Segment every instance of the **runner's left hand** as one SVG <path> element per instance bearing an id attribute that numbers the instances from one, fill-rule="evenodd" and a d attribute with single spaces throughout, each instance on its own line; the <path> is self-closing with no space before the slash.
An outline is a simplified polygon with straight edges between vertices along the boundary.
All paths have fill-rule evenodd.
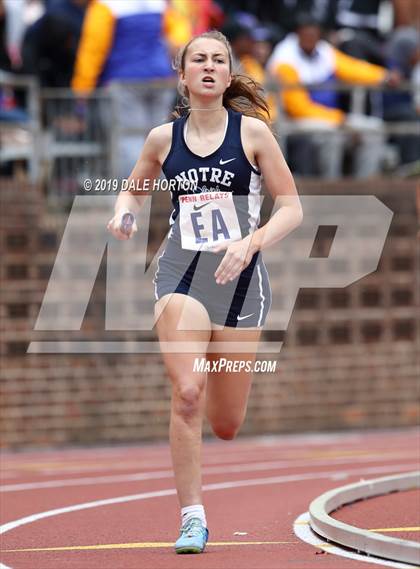
<path id="1" fill-rule="evenodd" d="M 246 238 L 235 242 L 222 244 L 212 249 L 212 252 L 217 253 L 226 250 L 226 252 L 215 273 L 216 283 L 222 285 L 234 280 L 249 264 L 255 252 L 251 247 L 251 243 L 250 239 Z"/>

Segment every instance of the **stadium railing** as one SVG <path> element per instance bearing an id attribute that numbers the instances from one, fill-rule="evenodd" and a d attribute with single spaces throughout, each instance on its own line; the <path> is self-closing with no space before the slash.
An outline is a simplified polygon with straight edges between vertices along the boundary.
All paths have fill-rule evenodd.
<path id="1" fill-rule="evenodd" d="M 0 116 L 0 167 L 6 163 L 25 160 L 28 165 L 28 171 L 31 181 L 36 181 L 40 174 L 40 164 L 42 160 L 40 142 L 41 134 L 40 111 L 40 94 L 38 82 L 35 78 L 28 76 L 20 76 L 0 71 L 0 95 L 4 96 L 8 91 L 12 93 L 16 90 L 20 91 L 25 100 L 25 109 L 18 108 L 12 94 L 11 108 L 3 110 Z"/>
<path id="2" fill-rule="evenodd" d="M 77 98 L 70 89 L 41 89 L 34 78 L 0 72 L 0 91 L 7 88 L 24 92 L 26 120 L 3 120 L 0 114 L 0 166 L 12 162 L 26 161 L 28 175 L 31 181 L 44 182 L 49 200 L 58 202 L 69 201 L 83 190 L 83 180 L 87 177 L 95 180 L 118 176 L 117 149 L 120 137 L 131 133 L 146 135 L 146 131 L 156 125 L 151 124 L 148 129 L 138 129 L 134 124 L 128 129 L 120 125 L 112 89 L 99 89 L 86 99 Z M 314 132 L 314 128 L 307 129 L 286 116 L 281 103 L 281 88 L 278 84 L 268 83 L 267 90 L 277 93 L 278 114 L 276 131 L 283 147 L 288 135 Z M 363 115 L 368 97 L 373 93 L 379 93 L 383 88 L 367 87 L 342 84 L 315 86 L 319 89 L 333 89 L 350 94 L 350 112 Z M 383 130 L 386 135 L 419 133 L 419 125 L 415 122 L 383 122 Z M 25 133 L 24 142 L 18 145 L 13 142 L 12 131 Z M 138 89 L 152 90 L 161 88 L 160 83 L 152 84 L 135 84 Z M 403 90 L 413 90 L 413 85 L 402 85 Z M 174 82 L 174 101 L 176 91 Z"/>

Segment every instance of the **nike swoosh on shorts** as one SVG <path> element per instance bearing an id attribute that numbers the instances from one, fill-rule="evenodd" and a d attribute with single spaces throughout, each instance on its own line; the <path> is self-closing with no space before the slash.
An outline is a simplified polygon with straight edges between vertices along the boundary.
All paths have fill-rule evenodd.
<path id="1" fill-rule="evenodd" d="M 254 313 L 251 313 L 251 314 L 244 316 L 239 316 L 238 314 L 237 319 L 239 321 L 240 321 L 250 317 L 254 315 Z"/>

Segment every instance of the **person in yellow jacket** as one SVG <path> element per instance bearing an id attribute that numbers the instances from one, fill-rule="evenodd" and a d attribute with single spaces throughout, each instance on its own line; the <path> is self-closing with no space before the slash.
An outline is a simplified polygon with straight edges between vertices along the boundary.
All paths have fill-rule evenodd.
<path id="1" fill-rule="evenodd" d="M 383 140 L 382 121 L 374 117 L 347 115 L 339 107 L 338 91 L 332 89 L 311 87 L 314 85 L 323 85 L 338 79 L 348 83 L 376 86 L 382 84 L 398 85 L 399 77 L 383 68 L 346 55 L 321 38 L 321 27 L 311 16 L 302 15 L 298 21 L 296 33 L 290 34 L 276 46 L 267 64 L 269 71 L 279 82 L 282 89 L 281 95 L 283 108 L 287 116 L 303 129 L 325 131 L 311 136 L 319 150 L 321 174 L 331 178 L 338 177 L 341 173 L 341 164 L 344 144 L 346 139 L 343 132 L 339 127 L 344 126 L 358 130 L 361 126 L 365 132 L 360 134 L 361 143 L 356 150 L 354 174 L 358 177 L 367 177 L 375 174 L 379 171 Z M 369 154 L 365 151 L 369 146 Z"/>
<path id="2" fill-rule="evenodd" d="M 189 21 L 174 8 L 171 2 L 164 0 L 91 0 L 86 12 L 79 44 L 72 84 L 73 89 L 78 93 L 89 93 L 97 87 L 105 85 L 112 81 L 118 80 L 127 81 L 171 78 L 175 76 L 171 64 L 171 54 L 176 52 L 180 46 L 190 39 L 192 32 Z"/>
<path id="3" fill-rule="evenodd" d="M 142 145 L 146 134 L 152 126 L 167 118 L 174 95 L 175 74 L 172 68 L 172 56 L 178 48 L 190 39 L 192 32 L 190 23 L 174 6 L 170 0 L 91 0 L 86 12 L 81 35 L 72 82 L 72 87 L 77 96 L 84 97 L 91 93 L 98 87 L 114 86 L 117 124 L 111 125 L 114 130 L 131 129 L 131 134 L 124 133 L 119 141 L 118 172 L 123 178 L 128 175 Z M 145 88 L 148 81 L 163 81 L 163 86 L 158 89 Z M 139 134 L 132 134 L 133 129 L 137 129 Z"/>

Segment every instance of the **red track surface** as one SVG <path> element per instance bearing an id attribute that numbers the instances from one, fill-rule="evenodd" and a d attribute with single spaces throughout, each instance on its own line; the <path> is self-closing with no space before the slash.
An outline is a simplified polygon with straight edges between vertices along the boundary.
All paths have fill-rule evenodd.
<path id="1" fill-rule="evenodd" d="M 297 538 L 293 531 L 293 523 L 300 514 L 308 510 L 309 503 L 323 492 L 352 482 L 415 470 L 419 467 L 419 433 L 410 431 L 272 437 L 224 442 L 208 441 L 203 446 L 203 482 L 205 486 L 230 483 L 228 488 L 210 487 L 203 493 L 211 540 L 204 555 L 177 556 L 171 548 L 179 532 L 179 510 L 171 468 L 169 447 L 165 445 L 80 449 L 2 454 L 2 488 L 0 507 L 2 525 L 30 515 L 99 500 L 137 495 L 135 499 L 54 515 L 14 527 L 3 534 L 1 562 L 14 569 L 60 569 L 65 568 L 90 569 L 172 569 L 198 567 L 205 569 L 277 569 L 386 567 L 324 553 Z M 403 512 L 412 512 L 408 493 L 381 498 L 352 506 L 350 523 L 357 520 L 356 508 L 362 507 L 361 527 L 371 529 L 420 525 L 417 518 Z M 90 546 L 85 550 L 39 551 L 42 548 L 73 547 Z M 143 496 L 154 491 L 167 491 L 165 496 Z M 336 517 L 347 515 L 345 507 Z M 10 551 L 34 548 L 38 551 Z M 106 549 L 99 548 L 106 544 L 115 544 Z M 258 541 L 264 544 L 241 544 Z M 392 507 L 384 507 L 388 500 Z M 411 532 L 407 537 L 417 537 Z"/>
<path id="2" fill-rule="evenodd" d="M 420 535 L 420 531 L 400 531 L 404 528 L 420 527 L 420 490 L 414 490 L 410 491 L 398 492 L 372 498 L 346 506 L 333 514 L 332 517 L 345 523 L 364 529 L 387 529 L 386 532 L 377 532 L 395 538 L 415 541 L 419 541 Z"/>

